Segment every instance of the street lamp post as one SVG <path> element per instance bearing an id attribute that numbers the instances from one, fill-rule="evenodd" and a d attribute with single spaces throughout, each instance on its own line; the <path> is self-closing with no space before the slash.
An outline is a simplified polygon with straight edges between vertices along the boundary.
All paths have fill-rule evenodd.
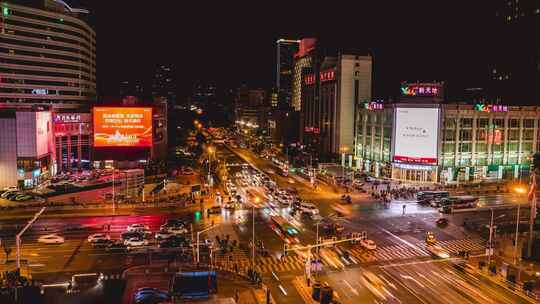
<path id="1" fill-rule="evenodd" d="M 514 264 L 516 264 L 517 266 L 518 258 L 518 242 L 520 218 L 520 208 L 521 204 L 518 203 L 517 209 L 516 222 L 516 227 L 514 245 Z M 520 194 L 525 194 L 527 190 L 523 187 L 517 187 L 514 191 Z"/>
<path id="2" fill-rule="evenodd" d="M 496 218 L 494 218 L 494 210 L 495 209 L 491 208 L 491 217 L 489 230 L 488 251 L 488 266 L 490 265 L 492 253 L 493 253 L 493 234 L 494 224 L 494 220 L 497 219 L 501 218 L 505 216 L 505 214 L 500 215 Z"/>
<path id="3" fill-rule="evenodd" d="M 33 224 L 46 209 L 46 207 L 43 207 L 40 211 L 35 214 L 33 218 L 27 224 L 16 236 L 16 258 L 17 270 L 20 270 L 20 265 L 21 237 L 26 230 Z"/>
<path id="4" fill-rule="evenodd" d="M 207 228 L 197 232 L 196 239 L 196 263 L 199 263 L 200 261 L 200 234 L 217 227 L 217 225 L 211 225 L 211 226 Z"/>

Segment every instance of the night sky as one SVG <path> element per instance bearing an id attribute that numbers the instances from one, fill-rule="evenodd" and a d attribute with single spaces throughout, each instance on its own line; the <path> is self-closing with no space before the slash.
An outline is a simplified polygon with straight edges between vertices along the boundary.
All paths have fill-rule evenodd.
<path id="1" fill-rule="evenodd" d="M 187 95 L 195 83 L 214 83 L 220 88 L 234 88 L 243 83 L 256 87 L 271 88 L 275 75 L 275 40 L 281 37 L 289 38 L 316 37 L 337 50 L 353 50 L 374 55 L 374 96 L 387 97 L 398 91 L 399 80 L 446 80 L 450 91 L 469 86 L 481 86 L 489 76 L 490 51 L 496 39 L 490 30 L 494 17 L 492 10 L 481 6 L 485 1 L 374 1 L 378 4 L 365 4 L 371 1 L 341 1 L 312 1 L 293 6 L 291 1 L 271 1 L 265 6 L 256 1 L 244 2 L 224 1 L 197 1 L 198 5 L 177 5 L 188 1 L 114 1 L 80 0 L 81 5 L 92 10 L 91 21 L 97 32 L 98 66 L 98 88 L 102 96 L 116 94 L 119 80 L 136 78 L 144 80 L 150 77 L 153 67 L 160 63 L 173 64 L 178 70 L 179 96 Z"/>

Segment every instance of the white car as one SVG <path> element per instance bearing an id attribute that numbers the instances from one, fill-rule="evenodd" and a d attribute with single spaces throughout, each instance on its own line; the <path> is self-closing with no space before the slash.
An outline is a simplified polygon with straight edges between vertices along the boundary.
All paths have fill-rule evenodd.
<path id="1" fill-rule="evenodd" d="M 186 228 L 177 226 L 175 226 L 167 228 L 167 232 L 172 234 L 177 235 L 185 234 L 189 232 Z"/>
<path id="2" fill-rule="evenodd" d="M 426 246 L 426 249 L 433 255 L 439 258 L 444 258 L 442 259 L 450 258 L 450 256 L 448 252 L 446 251 L 441 247 L 437 245 L 429 245 L 431 246 Z"/>
<path id="3" fill-rule="evenodd" d="M 364 248 L 368 250 L 376 250 L 376 245 L 374 241 L 369 239 L 364 239 L 360 241 L 360 245 Z"/>
<path id="4" fill-rule="evenodd" d="M 137 238 L 131 238 L 124 241 L 124 245 L 128 246 L 129 247 L 136 247 L 147 246 L 148 244 L 148 240 Z"/>
<path id="5" fill-rule="evenodd" d="M 40 243 L 49 244 L 61 244 L 65 242 L 64 238 L 55 234 L 51 234 L 47 235 L 44 235 L 39 237 L 37 241 Z"/>
<path id="6" fill-rule="evenodd" d="M 108 241 L 110 240 L 110 236 L 106 234 L 100 233 L 96 233 L 98 234 L 92 234 L 88 236 L 88 242 L 91 243 L 102 241 Z"/>
<path id="7" fill-rule="evenodd" d="M 142 224 L 132 224 L 128 226 L 127 229 L 128 232 L 141 232 L 149 230 L 148 226 L 146 226 Z"/>
<path id="8" fill-rule="evenodd" d="M 168 239 L 173 236 L 175 235 L 167 231 L 160 231 L 155 234 L 155 239 L 159 241 L 163 240 Z"/>

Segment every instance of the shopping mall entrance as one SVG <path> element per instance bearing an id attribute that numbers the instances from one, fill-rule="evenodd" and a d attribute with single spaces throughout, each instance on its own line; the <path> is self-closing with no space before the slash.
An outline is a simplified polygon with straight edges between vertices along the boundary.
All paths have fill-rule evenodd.
<path id="1" fill-rule="evenodd" d="M 415 165 L 410 164 L 394 163 L 392 166 L 392 179 L 400 180 L 409 182 L 430 183 L 437 183 L 437 166 L 433 166 Z"/>

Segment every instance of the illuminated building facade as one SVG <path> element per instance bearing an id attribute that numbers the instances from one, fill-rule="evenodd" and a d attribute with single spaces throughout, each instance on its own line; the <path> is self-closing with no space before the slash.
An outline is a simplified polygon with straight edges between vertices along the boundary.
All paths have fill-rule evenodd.
<path id="1" fill-rule="evenodd" d="M 89 169 L 91 165 L 92 136 L 93 132 L 92 125 L 92 117 L 90 113 L 53 113 L 53 118 L 54 138 L 56 153 L 56 172 L 70 172 L 85 169 Z"/>
<path id="2" fill-rule="evenodd" d="M 401 103 L 382 103 L 378 102 L 366 103 L 357 108 L 357 127 L 355 149 L 355 163 L 358 168 L 374 175 L 415 182 L 429 182 L 458 183 L 484 180 L 515 179 L 528 175 L 532 156 L 535 152 L 540 150 L 540 107 L 532 106 L 517 106 L 478 104 L 471 105 L 459 104 L 433 104 Z M 396 112 L 403 107 L 429 108 L 440 107 L 438 130 L 426 130 L 433 135 L 434 148 L 436 152 L 436 163 L 427 163 L 422 159 L 413 158 L 402 160 L 396 158 L 396 137 L 401 135 L 400 129 L 406 130 L 408 126 L 402 127 L 396 125 Z M 414 147 L 415 143 L 412 139 L 407 148 L 415 151 L 424 147 Z M 419 121 L 428 120 L 424 114 L 422 117 L 412 117 Z M 414 152 L 415 156 L 421 152 Z"/>
<path id="3" fill-rule="evenodd" d="M 0 103 L 15 105 L 40 104 L 63 104 L 80 105 L 95 100 L 96 92 L 96 35 L 89 25 L 77 16 L 85 10 L 73 9 L 54 1 L 44 1 L 45 5 L 33 7 L 17 5 L 10 2 L 0 2 L 2 13 L 0 17 L 1 42 L 0 55 Z"/>
<path id="4" fill-rule="evenodd" d="M 302 85 L 304 69 L 313 68 L 314 61 L 316 60 L 315 48 L 316 42 L 316 38 L 305 38 L 300 41 L 299 47 L 299 51 L 294 55 L 294 68 L 293 72 L 292 95 L 291 105 L 295 111 L 300 111 L 301 107 L 302 99 Z"/>
<path id="5" fill-rule="evenodd" d="M 371 99 L 372 61 L 371 56 L 363 56 L 347 54 L 340 54 L 336 57 L 325 57 L 320 64 L 316 65 L 311 69 L 304 69 L 302 85 L 302 99 L 300 117 L 301 142 L 308 147 L 312 146 L 314 151 L 324 158 L 332 158 L 339 154 L 352 155 L 355 129 L 355 105 L 363 100 Z"/>
<path id="6" fill-rule="evenodd" d="M 276 85 L 278 97 L 278 100 L 284 104 L 291 105 L 292 99 L 292 89 L 294 65 L 294 55 L 298 52 L 299 40 L 279 39 L 276 43 L 277 58 L 276 59 Z M 273 108 L 277 106 L 277 99 L 276 102 L 272 104 Z"/>

